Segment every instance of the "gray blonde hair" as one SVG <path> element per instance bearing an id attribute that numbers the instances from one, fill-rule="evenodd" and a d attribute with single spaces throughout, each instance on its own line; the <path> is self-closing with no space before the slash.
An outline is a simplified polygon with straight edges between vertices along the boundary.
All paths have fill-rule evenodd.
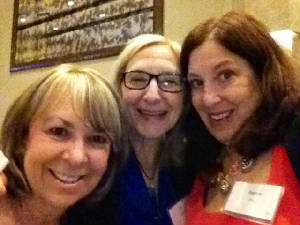
<path id="1" fill-rule="evenodd" d="M 67 95 L 71 97 L 74 112 L 82 119 L 96 130 L 106 132 L 112 142 L 112 147 L 109 158 L 108 167 L 101 181 L 96 189 L 91 194 L 95 200 L 101 198 L 109 189 L 111 184 L 117 167 L 122 158 L 122 153 L 120 150 L 122 125 L 121 120 L 120 103 L 118 95 L 113 89 L 110 84 L 95 71 L 91 69 L 72 66 L 73 65 L 61 65 L 39 80 L 31 85 L 12 105 L 8 111 L 2 126 L 1 141 L 1 147 L 4 153 L 10 160 L 9 164 L 5 171 L 8 178 L 8 183 L 7 190 L 9 195 L 18 196 L 31 192 L 30 186 L 26 178 L 23 166 L 25 147 L 31 121 L 37 116 L 45 111 L 49 105 L 54 104 L 59 100 L 60 96 Z"/>

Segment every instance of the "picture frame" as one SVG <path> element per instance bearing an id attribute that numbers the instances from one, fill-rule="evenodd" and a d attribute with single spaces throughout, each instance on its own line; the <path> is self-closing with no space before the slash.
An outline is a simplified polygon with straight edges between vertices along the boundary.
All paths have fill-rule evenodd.
<path id="1" fill-rule="evenodd" d="M 12 72 L 54 65 L 64 63 L 95 59 L 111 56 L 118 55 L 129 39 L 143 33 L 154 33 L 163 34 L 163 12 L 164 4 L 163 0 L 53 0 L 15 0 L 14 5 L 14 15 L 12 36 L 10 72 Z"/>

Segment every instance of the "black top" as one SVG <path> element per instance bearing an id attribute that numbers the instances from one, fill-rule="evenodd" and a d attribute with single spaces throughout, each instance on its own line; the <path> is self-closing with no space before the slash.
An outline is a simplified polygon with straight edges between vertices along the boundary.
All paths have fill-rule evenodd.
<path id="1" fill-rule="evenodd" d="M 297 115 L 291 124 L 291 126 L 287 129 L 286 134 L 284 140 L 286 149 L 293 168 L 299 182 L 300 182 L 300 116 L 298 115 Z"/>

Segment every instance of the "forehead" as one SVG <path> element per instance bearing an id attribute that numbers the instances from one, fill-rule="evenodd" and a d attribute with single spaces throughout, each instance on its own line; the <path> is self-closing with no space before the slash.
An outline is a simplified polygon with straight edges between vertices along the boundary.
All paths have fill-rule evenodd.
<path id="1" fill-rule="evenodd" d="M 141 70 L 154 73 L 156 72 L 160 72 L 165 70 L 174 72 L 179 70 L 179 59 L 169 46 L 165 45 L 152 45 L 144 48 L 135 54 L 132 58 L 128 63 L 126 69 L 128 71 L 137 70 Z"/>
<path id="2" fill-rule="evenodd" d="M 32 123 L 32 125 L 35 124 L 43 123 L 47 121 L 49 121 L 53 119 L 58 119 L 68 123 L 67 120 L 68 121 L 72 123 L 79 123 L 84 124 L 84 126 L 89 128 L 93 128 L 91 121 L 87 118 L 83 109 L 83 107 L 74 104 L 74 99 L 69 95 L 67 95 L 60 98 L 53 99 L 53 101 L 49 104 L 43 105 L 33 118 Z"/>
<path id="3" fill-rule="evenodd" d="M 50 117 L 48 116 L 53 115 L 59 113 L 74 113 L 74 111 L 71 96 L 69 95 L 65 95 L 59 98 L 56 95 L 56 97 L 52 94 L 53 95 L 46 97 L 48 98 L 44 98 L 37 111 L 35 115 L 34 114 L 34 119 L 41 119 L 45 117 Z"/>
<path id="4" fill-rule="evenodd" d="M 212 69 L 216 70 L 220 67 L 224 65 L 232 65 L 249 66 L 248 62 L 236 54 L 230 51 L 217 42 L 213 40 L 207 40 L 201 45 L 194 49 L 191 53 L 188 67 L 189 73 L 197 72 L 198 70 L 207 69 Z"/>

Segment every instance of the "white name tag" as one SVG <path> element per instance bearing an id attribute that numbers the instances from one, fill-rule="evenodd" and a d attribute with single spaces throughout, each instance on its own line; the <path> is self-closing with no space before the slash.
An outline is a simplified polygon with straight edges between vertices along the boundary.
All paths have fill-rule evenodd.
<path id="1" fill-rule="evenodd" d="M 0 149 L 0 172 L 2 172 L 2 171 L 6 166 L 8 164 L 8 160 L 4 155 Z"/>
<path id="2" fill-rule="evenodd" d="M 186 206 L 188 198 L 189 197 L 185 197 L 178 201 L 170 210 L 169 208 L 169 213 L 173 223 L 173 225 L 183 225 L 185 224 L 186 216 Z"/>
<path id="3" fill-rule="evenodd" d="M 239 181 L 234 183 L 234 185 L 224 207 L 224 212 L 234 216 L 240 217 L 257 222 L 267 224 L 272 224 L 275 218 L 277 209 L 281 200 L 282 196 L 284 192 L 284 187 L 274 185 L 264 184 L 253 184 Z"/>

